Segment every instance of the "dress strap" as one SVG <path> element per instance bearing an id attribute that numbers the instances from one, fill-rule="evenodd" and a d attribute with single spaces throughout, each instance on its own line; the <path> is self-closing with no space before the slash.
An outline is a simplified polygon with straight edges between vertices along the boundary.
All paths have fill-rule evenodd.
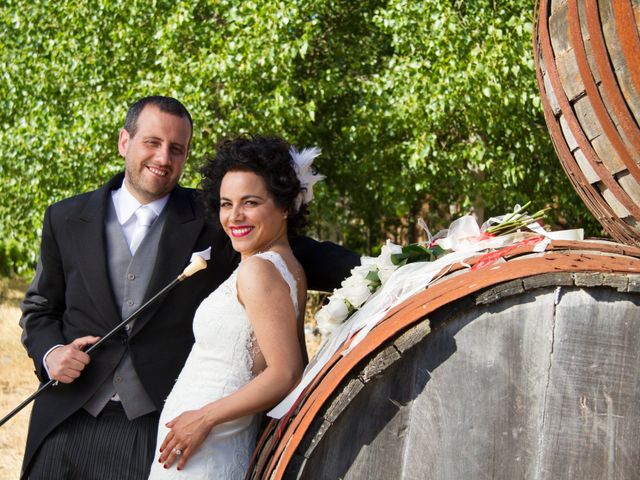
<path id="1" fill-rule="evenodd" d="M 285 261 L 279 253 L 272 251 L 268 251 L 255 254 L 259 257 L 269 261 L 276 267 L 289 287 L 292 302 L 297 316 L 299 314 L 299 310 L 297 290 L 297 284 Z"/>

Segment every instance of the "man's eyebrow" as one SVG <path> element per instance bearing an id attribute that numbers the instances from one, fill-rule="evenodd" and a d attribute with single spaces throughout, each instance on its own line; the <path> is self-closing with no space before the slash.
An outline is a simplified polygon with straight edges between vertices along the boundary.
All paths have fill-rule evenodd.
<path id="1" fill-rule="evenodd" d="M 162 142 L 164 140 L 162 138 L 154 135 L 145 135 L 147 136 L 143 136 L 143 140 L 151 140 L 158 141 Z M 183 144 L 178 142 L 170 142 L 171 147 L 172 146 L 176 146 L 186 150 L 187 146 Z"/>

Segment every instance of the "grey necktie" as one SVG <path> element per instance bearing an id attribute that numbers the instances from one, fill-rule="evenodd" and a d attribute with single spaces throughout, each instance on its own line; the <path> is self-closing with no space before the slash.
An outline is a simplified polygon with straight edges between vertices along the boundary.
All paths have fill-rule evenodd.
<path id="1" fill-rule="evenodd" d="M 148 206 L 142 204 L 135 212 L 137 222 L 131 239 L 130 248 L 132 255 L 134 254 L 156 218 L 156 213 Z"/>

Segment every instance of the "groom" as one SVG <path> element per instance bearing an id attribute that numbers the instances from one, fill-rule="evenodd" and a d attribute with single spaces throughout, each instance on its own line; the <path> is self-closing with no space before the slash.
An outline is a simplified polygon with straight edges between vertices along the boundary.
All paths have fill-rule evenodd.
<path id="1" fill-rule="evenodd" d="M 124 157 L 125 171 L 97 190 L 66 199 L 49 207 L 45 213 L 40 256 L 36 273 L 22 303 L 22 341 L 33 360 L 37 376 L 43 382 L 53 378 L 61 383 L 40 395 L 33 405 L 21 478 L 36 479 L 67 478 L 146 479 L 153 460 L 158 414 L 193 344 L 192 319 L 198 304 L 230 274 L 240 260 L 216 219 L 207 218 L 197 191 L 177 185 L 188 155 L 192 132 L 192 119 L 185 107 L 173 98 L 154 96 L 139 100 L 129 108 L 118 142 L 119 153 Z M 301 237 L 291 239 L 292 248 L 307 273 L 309 288 L 332 291 L 360 260 L 356 254 L 336 245 Z M 181 273 L 192 253 L 213 247 L 208 268 L 185 280 L 134 321 L 130 328 L 104 343 L 90 359 L 83 351 Z"/>

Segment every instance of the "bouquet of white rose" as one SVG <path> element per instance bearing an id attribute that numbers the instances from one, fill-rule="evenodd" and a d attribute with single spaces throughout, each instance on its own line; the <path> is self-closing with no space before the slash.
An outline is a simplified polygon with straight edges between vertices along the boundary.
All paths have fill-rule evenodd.
<path id="1" fill-rule="evenodd" d="M 506 237 L 524 229 L 540 234 L 544 231 L 537 221 L 545 216 L 546 208 L 530 215 L 525 211 L 530 202 L 522 206 L 516 205 L 513 213 L 491 218 L 479 228 L 474 216 L 466 215 L 454 221 L 448 229 L 440 231 L 432 237 L 424 222 L 420 221 L 428 236 L 428 242 L 401 246 L 387 240 L 378 257 L 361 257 L 361 265 L 351 270 L 351 275 L 343 281 L 340 288 L 334 290 L 327 303 L 315 314 L 315 320 L 324 338 L 343 323 L 371 297 L 391 276 L 397 269 L 409 263 L 418 262 L 432 262 L 450 252 L 467 249 L 471 252 L 477 252 L 487 248 L 494 248 L 498 245 L 504 246 L 510 242 L 490 241 L 496 237 Z"/>

